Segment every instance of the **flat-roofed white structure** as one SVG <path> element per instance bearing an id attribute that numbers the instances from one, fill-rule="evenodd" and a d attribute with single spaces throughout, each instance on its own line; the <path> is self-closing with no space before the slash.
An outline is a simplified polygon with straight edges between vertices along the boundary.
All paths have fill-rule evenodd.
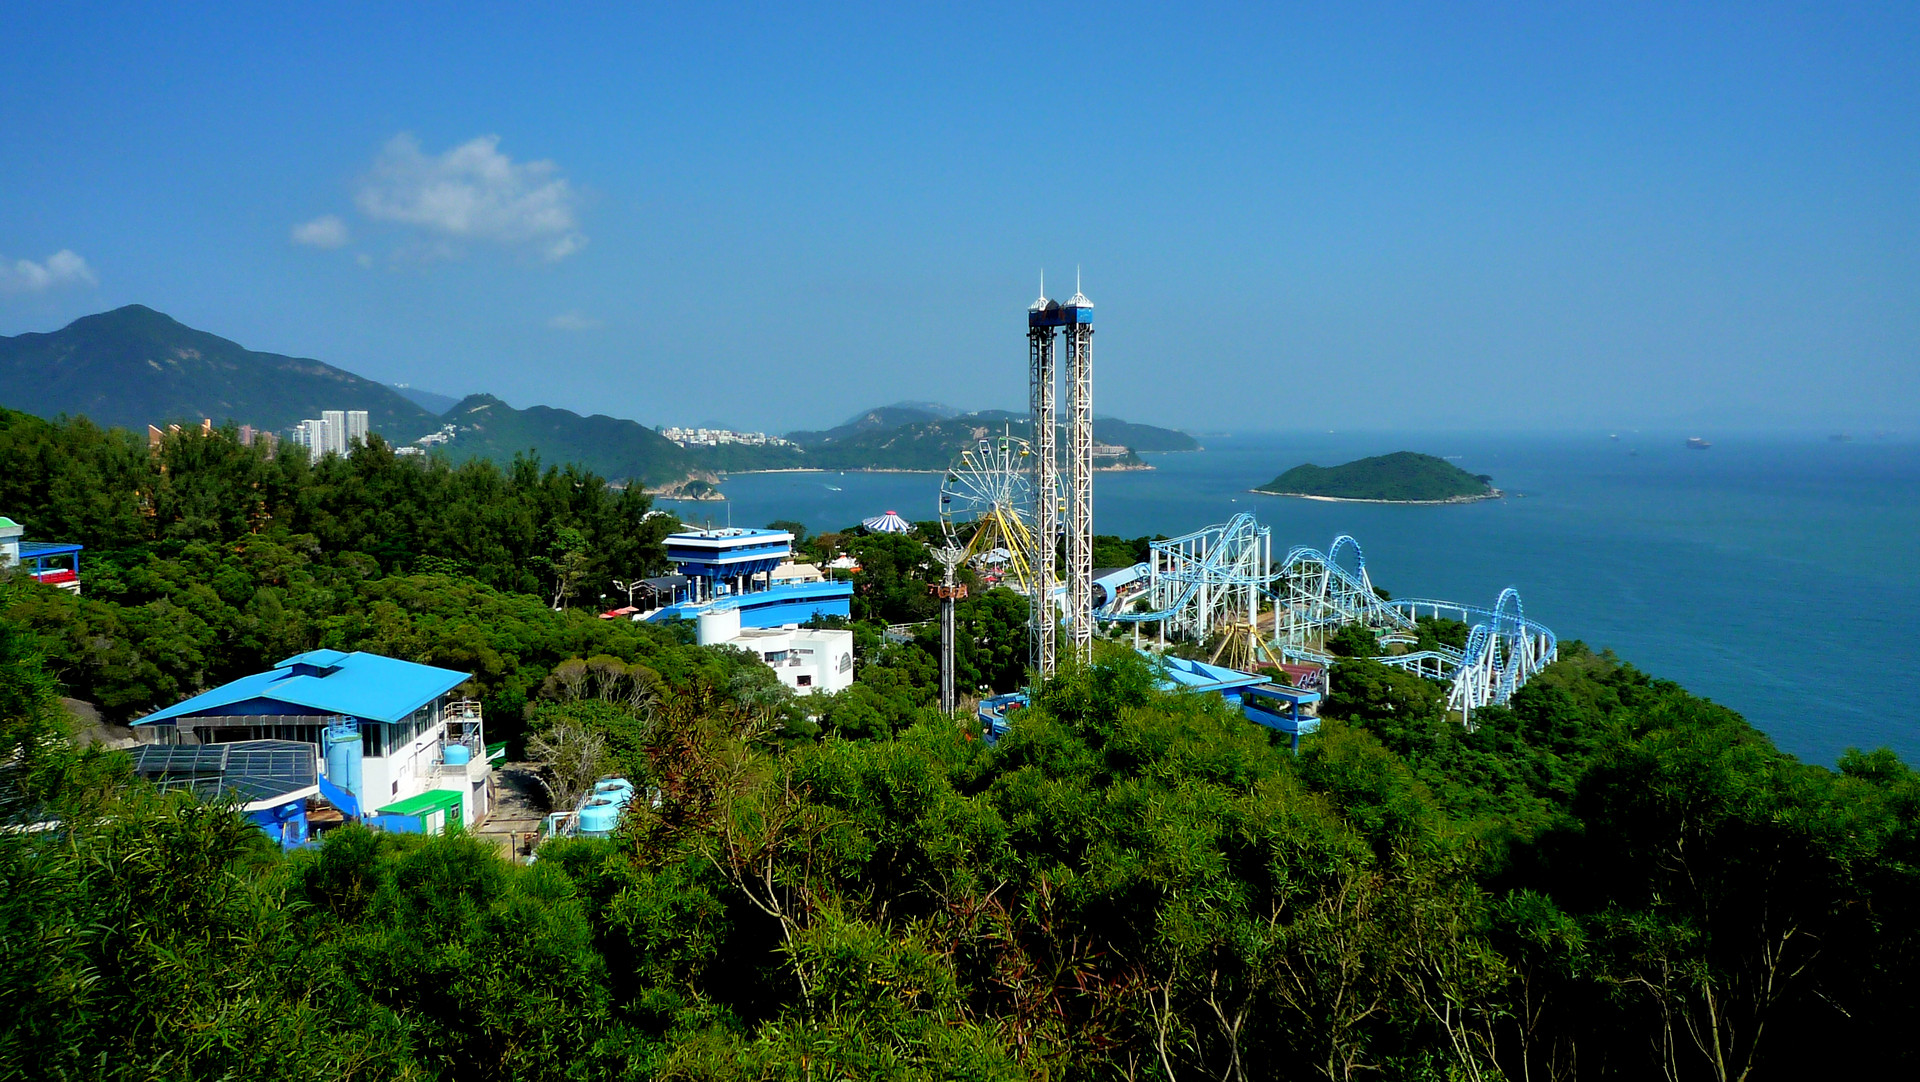
<path id="1" fill-rule="evenodd" d="M 767 628 L 741 627 L 739 609 L 722 605 L 698 615 L 697 640 L 700 645 L 729 645 L 752 652 L 771 668 L 782 683 L 800 693 L 833 692 L 851 686 L 853 679 L 853 638 L 851 630 L 801 628 L 796 625 Z"/>

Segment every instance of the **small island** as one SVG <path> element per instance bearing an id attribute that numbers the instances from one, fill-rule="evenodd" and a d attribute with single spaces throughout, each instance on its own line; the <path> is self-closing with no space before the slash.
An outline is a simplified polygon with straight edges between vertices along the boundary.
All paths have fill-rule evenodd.
<path id="1" fill-rule="evenodd" d="M 1292 468 L 1252 492 L 1322 500 L 1418 504 L 1456 503 L 1498 498 L 1504 494 L 1491 485 L 1489 476 L 1471 474 L 1438 457 L 1404 451 L 1382 456 L 1369 457 L 1333 467 L 1324 467 L 1309 463 Z"/>

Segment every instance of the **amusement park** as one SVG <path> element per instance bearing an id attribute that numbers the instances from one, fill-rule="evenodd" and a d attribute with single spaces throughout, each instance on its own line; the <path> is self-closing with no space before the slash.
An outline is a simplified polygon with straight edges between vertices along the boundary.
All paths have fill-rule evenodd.
<path id="1" fill-rule="evenodd" d="M 1078 288 L 1066 302 L 1048 298 L 1043 290 L 1027 311 L 1030 436 L 986 433 L 956 455 L 940 484 L 938 510 L 944 546 L 934 554 L 944 573 L 932 592 L 941 600 L 941 707 L 954 711 L 954 605 L 967 594 L 955 571 L 968 568 L 980 584 L 1008 587 L 1028 601 L 1029 673 L 1042 680 L 1063 663 L 1089 664 L 1096 638 L 1120 641 L 1165 663 L 1166 684 L 1217 691 L 1251 719 L 1292 737 L 1312 732 L 1336 656 L 1361 657 L 1444 686 L 1448 714 L 1471 730 L 1476 709 L 1502 704 L 1558 656 L 1552 630 L 1526 616 L 1518 590 L 1508 587 L 1487 605 L 1420 597 L 1392 597 L 1373 583 L 1360 540 L 1342 533 L 1324 546 L 1275 546 L 1272 529 L 1248 512 L 1148 544 L 1146 558 L 1127 566 L 1094 566 L 1093 302 Z M 1029 697 L 1022 691 L 986 698 L 977 709 L 983 732 L 990 740 L 1006 732 Z"/>

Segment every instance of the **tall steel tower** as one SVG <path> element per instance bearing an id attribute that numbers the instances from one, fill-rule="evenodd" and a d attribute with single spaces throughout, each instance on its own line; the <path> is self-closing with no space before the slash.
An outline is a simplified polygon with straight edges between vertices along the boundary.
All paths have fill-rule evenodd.
<path id="1" fill-rule="evenodd" d="M 1059 493 L 1055 419 L 1056 383 L 1054 352 L 1059 305 L 1045 296 L 1043 274 L 1040 297 L 1029 308 L 1030 415 L 1033 424 L 1035 529 L 1034 583 L 1030 611 L 1030 666 L 1041 676 L 1050 675 L 1055 669 L 1057 623 L 1053 609 L 1059 518 Z"/>
<path id="2" fill-rule="evenodd" d="M 1045 297 L 1043 280 L 1041 297 L 1029 308 L 1030 394 L 1035 443 L 1037 581 L 1032 606 L 1033 666 L 1042 677 L 1055 671 L 1057 626 L 1053 603 L 1059 520 L 1064 509 L 1067 540 L 1067 619 L 1075 658 L 1090 661 L 1092 632 L 1092 302 L 1076 287 L 1076 294 L 1064 304 Z M 1055 340 L 1057 328 L 1064 328 L 1068 354 L 1068 490 L 1062 500 L 1057 449 Z"/>
<path id="3" fill-rule="evenodd" d="M 1081 291 L 1077 273 L 1076 292 L 1062 308 L 1076 317 L 1066 328 L 1068 401 L 1068 548 L 1067 557 L 1068 609 L 1067 618 L 1074 657 L 1082 664 L 1091 663 L 1093 627 L 1092 610 L 1093 547 L 1092 312 L 1093 304 Z"/>

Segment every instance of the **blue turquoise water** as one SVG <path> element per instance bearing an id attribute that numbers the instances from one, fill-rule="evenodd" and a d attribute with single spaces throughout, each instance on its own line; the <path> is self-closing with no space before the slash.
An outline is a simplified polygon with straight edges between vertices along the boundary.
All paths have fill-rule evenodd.
<path id="1" fill-rule="evenodd" d="M 1710 451 L 1685 450 L 1685 433 L 1620 433 L 1621 438 L 1334 433 L 1211 437 L 1202 452 L 1151 456 L 1155 471 L 1098 475 L 1095 502 L 1097 531 L 1128 536 L 1183 533 L 1249 509 L 1274 529 L 1276 551 L 1302 543 L 1322 549 L 1340 532 L 1361 540 L 1374 581 L 1396 594 L 1490 604 L 1505 585 L 1519 588 L 1528 612 L 1567 639 L 1581 639 L 1741 712 L 1786 749 L 1810 761 L 1830 763 L 1847 747 L 1891 746 L 1910 762 L 1920 761 L 1920 713 L 1912 690 L 1920 655 L 1920 444 L 1714 435 Z M 939 478 L 922 474 L 793 474 L 737 475 L 725 484 L 731 504 L 678 504 L 679 512 L 756 526 L 780 517 L 831 530 L 890 509 L 910 519 L 934 518 Z M 1303 461 L 1331 464 L 1402 448 L 1452 457 L 1469 472 L 1490 474 L 1510 498 L 1463 505 L 1425 507 L 1329 503 L 1255 495 L 1246 490 Z"/>

